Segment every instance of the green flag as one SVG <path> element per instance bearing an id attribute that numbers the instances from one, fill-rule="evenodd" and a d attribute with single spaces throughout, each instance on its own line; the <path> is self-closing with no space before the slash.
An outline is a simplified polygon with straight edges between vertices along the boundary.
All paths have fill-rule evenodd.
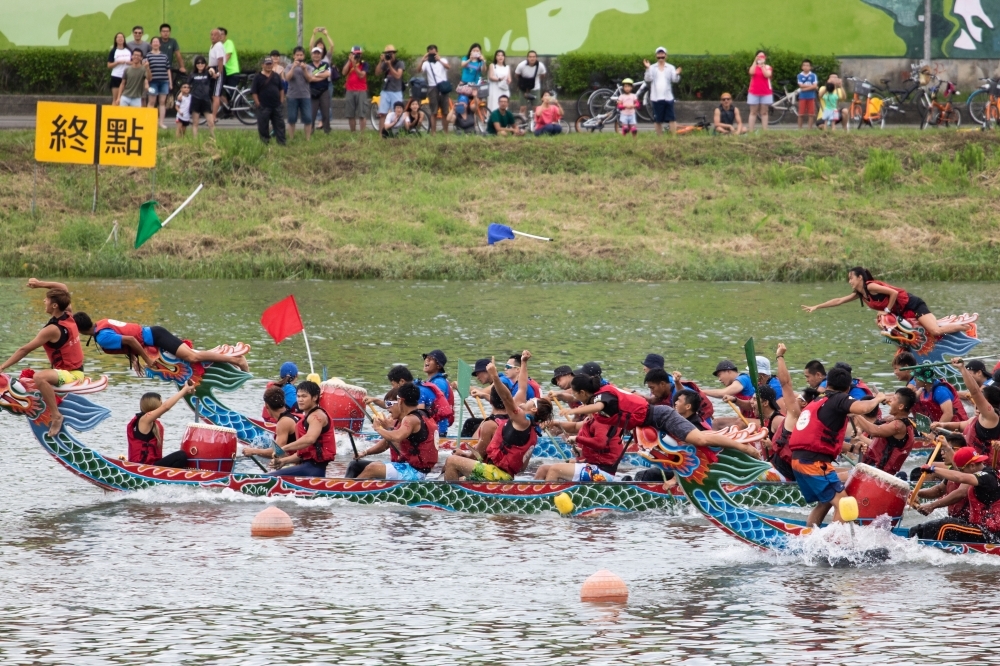
<path id="1" fill-rule="evenodd" d="M 161 229 L 161 222 L 156 213 L 155 208 L 157 205 L 157 201 L 147 201 L 142 204 L 140 208 L 138 225 L 135 243 L 135 249 L 137 249 L 152 237 L 155 233 Z"/>
<path id="2" fill-rule="evenodd" d="M 458 361 L 458 375 L 457 382 L 460 401 L 463 401 L 469 395 L 472 372 L 472 368 L 460 358 Z M 458 428 L 459 437 L 461 437 L 463 421 L 463 411 L 461 403 L 459 406 L 459 430 Z M 470 418 L 473 416 L 470 413 Z"/>
<path id="3" fill-rule="evenodd" d="M 758 389 L 758 371 L 756 361 L 756 356 L 753 338 L 751 336 L 745 344 L 744 350 L 746 355 L 749 374 L 753 388 L 754 388 L 757 405 L 757 414 L 763 424 L 763 416 L 762 403 Z"/>

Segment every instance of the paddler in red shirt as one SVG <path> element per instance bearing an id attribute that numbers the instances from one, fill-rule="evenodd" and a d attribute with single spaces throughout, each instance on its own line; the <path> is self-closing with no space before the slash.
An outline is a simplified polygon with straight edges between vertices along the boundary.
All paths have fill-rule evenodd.
<path id="1" fill-rule="evenodd" d="M 859 299 L 867 306 L 874 310 L 893 314 L 897 317 L 916 320 L 929 336 L 941 336 L 951 333 L 967 331 L 971 324 L 953 324 L 939 325 L 936 318 L 922 299 L 902 289 L 874 279 L 871 273 L 863 267 L 854 267 L 849 271 L 847 279 L 852 289 L 851 295 L 833 299 L 814 306 L 801 306 L 806 312 L 811 313 L 818 309 L 831 308 Z"/>
<path id="2" fill-rule="evenodd" d="M 55 393 L 56 387 L 84 379 L 84 353 L 76 323 L 70 314 L 71 298 L 69 292 L 63 288 L 49 288 L 43 300 L 44 310 L 51 318 L 32 340 L 15 351 L 0 367 L 0 373 L 20 361 L 37 348 L 43 348 L 51 365 L 51 369 L 35 371 L 32 378 L 50 415 L 49 437 L 55 437 L 61 429 L 64 419 L 58 408 Z M 30 288 L 40 284 L 32 279 L 36 284 L 29 283 Z"/>

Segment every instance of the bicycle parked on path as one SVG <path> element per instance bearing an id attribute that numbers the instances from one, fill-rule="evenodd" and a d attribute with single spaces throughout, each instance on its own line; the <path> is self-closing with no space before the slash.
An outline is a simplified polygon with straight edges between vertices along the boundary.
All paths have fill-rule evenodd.
<path id="1" fill-rule="evenodd" d="M 687 125 L 678 127 L 676 134 L 681 135 L 702 131 L 711 132 L 713 127 L 713 122 L 708 120 L 707 116 L 698 116 L 694 125 Z"/>
<path id="2" fill-rule="evenodd" d="M 884 130 L 885 122 L 885 116 L 883 112 L 883 100 L 876 86 L 866 79 L 854 77 L 848 77 L 844 80 L 850 81 L 854 84 L 853 99 L 847 110 L 847 118 L 841 122 L 846 122 L 849 129 L 852 125 L 856 130 L 865 127 L 878 127 Z"/>
<path id="3" fill-rule="evenodd" d="M 216 121 L 235 117 L 242 123 L 246 125 L 256 125 L 256 114 L 254 108 L 253 97 L 247 84 L 247 79 L 255 73 L 240 73 L 236 86 L 223 85 L 224 95 L 221 99 Z M 202 117 L 202 124 L 208 122 Z"/>
<path id="4" fill-rule="evenodd" d="M 911 102 L 911 96 L 918 107 L 922 128 L 930 109 L 930 98 L 926 92 L 934 78 L 929 69 L 916 64 L 912 64 L 909 78 L 904 81 L 903 88 L 890 89 L 891 79 L 880 79 L 882 87 L 873 86 L 882 101 L 879 116 L 879 127 L 884 128 L 887 123 L 897 123 L 896 115 L 905 115 L 905 106 Z"/>
<path id="5" fill-rule="evenodd" d="M 970 116 L 974 122 L 980 125 L 985 129 L 993 129 L 1000 120 L 1000 78 L 979 78 L 985 84 L 969 96 L 966 106 Z"/>
<path id="6" fill-rule="evenodd" d="M 769 108 L 769 116 L 768 120 L 769 124 L 780 124 L 786 113 L 791 112 L 797 120 L 799 114 L 798 109 L 798 96 L 799 92 L 798 88 L 790 90 L 788 86 L 792 83 L 789 79 L 777 82 L 782 86 L 783 94 L 774 101 Z M 759 114 L 758 121 L 761 121 Z"/>
<path id="7" fill-rule="evenodd" d="M 921 129 L 928 127 L 937 127 L 943 124 L 946 127 L 954 126 L 956 128 L 960 127 L 961 119 L 960 110 L 953 105 L 953 98 L 958 92 L 954 84 L 948 81 L 942 81 L 934 76 L 929 87 L 924 91 L 923 104 L 927 110 L 921 117 Z M 941 101 L 937 101 L 939 94 Z"/>

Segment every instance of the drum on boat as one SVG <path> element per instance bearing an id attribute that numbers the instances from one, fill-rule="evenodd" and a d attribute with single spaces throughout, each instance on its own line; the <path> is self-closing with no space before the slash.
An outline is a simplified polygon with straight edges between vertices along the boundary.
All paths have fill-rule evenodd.
<path id="1" fill-rule="evenodd" d="M 884 514 L 889 516 L 895 524 L 902 516 L 910 491 L 909 484 L 901 479 L 869 465 L 860 462 L 850 473 L 846 485 L 846 493 L 857 500 L 858 506 L 859 522 L 865 524 Z"/>
<path id="2" fill-rule="evenodd" d="M 237 450 L 237 434 L 235 429 L 207 424 L 190 423 L 187 427 L 180 448 L 188 455 L 190 468 L 222 472 L 232 472 Z"/>
<path id="3" fill-rule="evenodd" d="M 335 429 L 348 430 L 352 432 L 361 432 L 365 416 L 363 406 L 368 393 L 364 388 L 347 384 L 338 378 L 333 378 L 321 384 L 321 391 L 319 405 L 329 416 Z"/>

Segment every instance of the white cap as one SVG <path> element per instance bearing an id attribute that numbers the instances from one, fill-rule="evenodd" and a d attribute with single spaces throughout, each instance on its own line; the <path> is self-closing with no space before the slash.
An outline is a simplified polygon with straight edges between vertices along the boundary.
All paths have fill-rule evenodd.
<path id="1" fill-rule="evenodd" d="M 759 355 L 755 357 L 758 374 L 771 375 L 771 366 L 769 360 L 765 357 Z"/>
<path id="2" fill-rule="evenodd" d="M 666 53 L 668 52 L 666 48 L 662 46 L 661 46 L 656 49 L 656 53 L 662 52 Z"/>

